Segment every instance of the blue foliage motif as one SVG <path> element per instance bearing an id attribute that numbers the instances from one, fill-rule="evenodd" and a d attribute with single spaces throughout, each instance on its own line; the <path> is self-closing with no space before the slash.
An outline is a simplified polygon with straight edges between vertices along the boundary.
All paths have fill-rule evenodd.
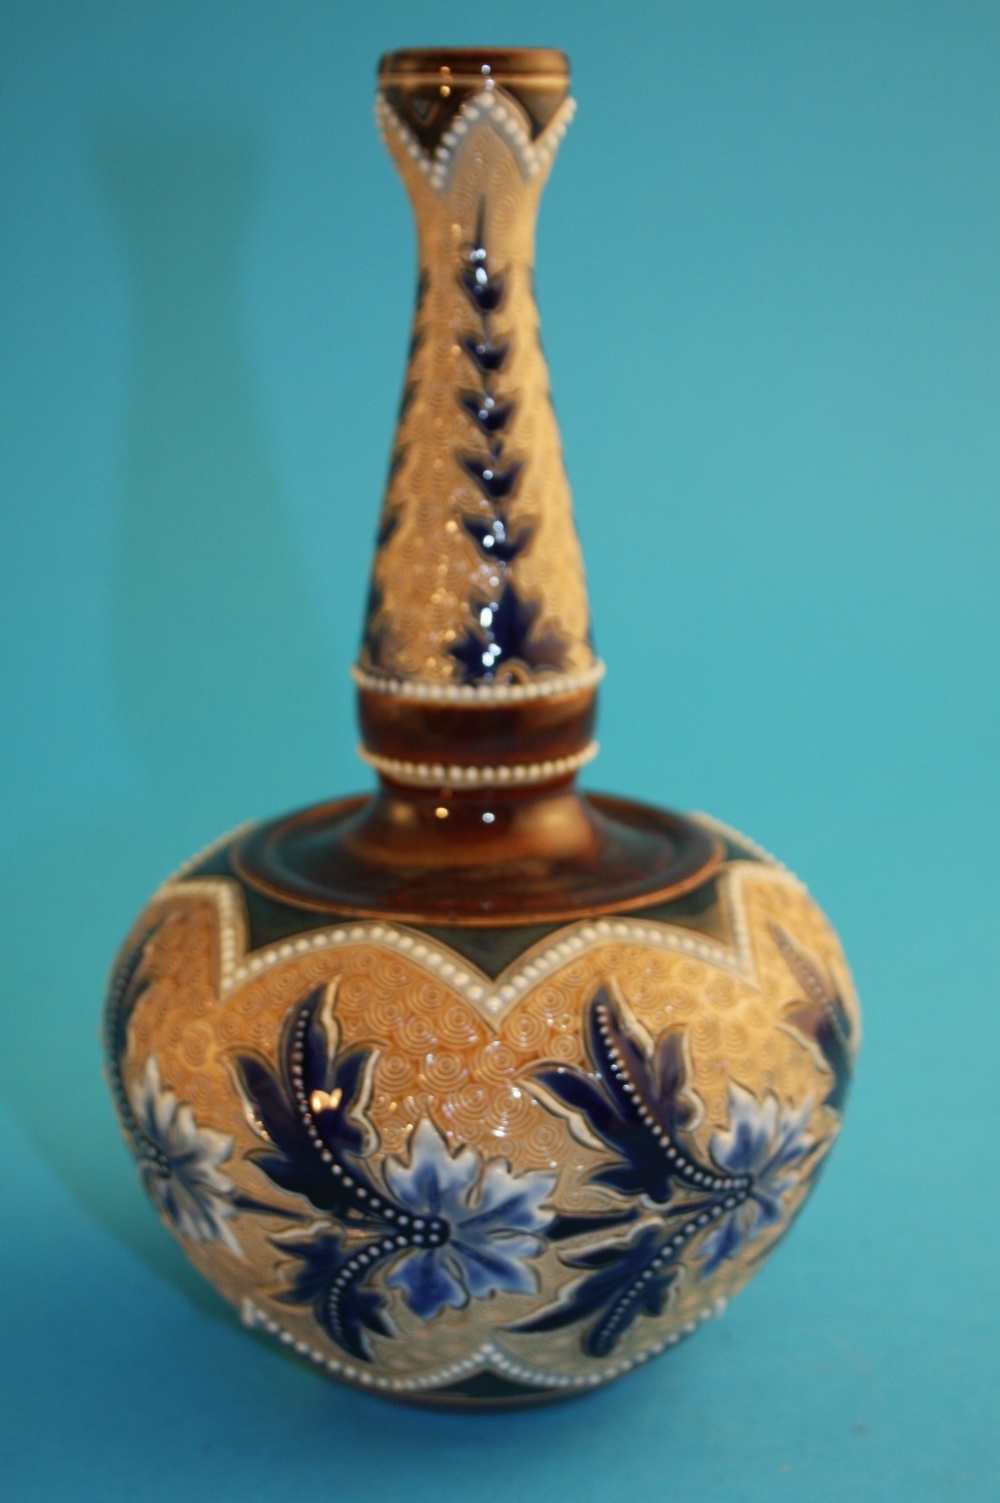
<path id="1" fill-rule="evenodd" d="M 494 1292 L 532 1293 L 537 1284 L 526 1262 L 544 1250 L 540 1234 L 552 1218 L 539 1209 L 555 1186 L 556 1174 L 535 1172 L 514 1176 L 504 1160 L 492 1159 L 484 1168 L 478 1152 L 467 1146 L 451 1157 L 444 1138 L 428 1118 L 421 1120 L 411 1137 L 409 1165 L 387 1158 L 383 1175 L 397 1202 L 418 1217 L 444 1219 L 451 1233 L 442 1245 L 410 1250 L 402 1256 L 388 1277 L 388 1285 L 402 1288 L 412 1310 L 426 1320 L 447 1306 L 462 1308 L 470 1298 L 481 1299 Z"/>
<path id="2" fill-rule="evenodd" d="M 235 1060 L 239 1083 L 262 1144 L 250 1157 L 275 1187 L 300 1200 L 298 1206 L 265 1204 L 240 1192 L 220 1170 L 232 1148 L 226 1136 L 198 1126 L 190 1109 L 163 1084 L 156 1058 L 149 1055 L 138 1083 L 126 1090 L 122 1070 L 129 1019 L 151 983 L 146 959 L 156 932 L 152 928 L 124 958 L 110 989 L 106 1018 L 109 1069 L 122 1120 L 152 1198 L 183 1237 L 241 1250 L 230 1222 L 239 1210 L 263 1212 L 309 1225 L 273 1239 L 293 1261 L 293 1274 L 276 1299 L 310 1307 L 331 1338 L 355 1359 L 371 1362 L 370 1336 L 395 1337 L 384 1289 L 394 1289 L 423 1322 L 496 1294 L 533 1294 L 538 1287 L 533 1262 L 548 1245 L 588 1241 L 560 1255 L 574 1276 L 553 1303 L 509 1328 L 538 1334 L 580 1323 L 584 1352 L 604 1359 L 638 1317 L 662 1315 L 686 1254 L 704 1279 L 769 1229 L 788 1224 L 790 1199 L 812 1180 L 824 1145 L 810 1135 L 811 1100 L 793 1108 L 731 1084 L 727 1127 L 712 1134 L 705 1154 L 692 1136 L 697 1107 L 688 1087 L 683 1034 L 674 1030 L 651 1043 L 604 988 L 597 991 L 586 1010 L 585 1040 L 590 1069 L 545 1064 L 533 1073 L 543 1099 L 610 1151 L 590 1177 L 617 1202 L 604 1212 L 570 1216 L 547 1207 L 557 1176 L 546 1172 L 515 1173 L 501 1157 L 485 1160 L 469 1145 L 453 1153 L 435 1123 L 426 1116 L 412 1130 L 405 1158 L 377 1155 L 378 1139 L 366 1116 L 375 1056 L 367 1047 L 339 1048 L 335 984 L 309 993 L 296 1004 L 283 1031 L 277 1069 L 259 1055 L 243 1054 Z M 848 1013 L 813 961 L 782 932 L 774 937 L 807 996 L 788 1010 L 791 1022 L 814 1042 L 832 1073 L 827 1107 L 841 1104 L 853 1056 Z M 381 1290 L 370 1280 L 381 1269 Z"/>
<path id="3" fill-rule="evenodd" d="M 811 1101 L 790 1112 L 769 1095 L 762 1102 L 738 1086 L 731 1087 L 729 1130 L 713 1134 L 708 1158 L 702 1156 L 691 1134 L 696 1108 L 687 1091 L 683 1035 L 670 1031 L 649 1050 L 626 1025 L 621 1008 L 603 988 L 593 998 L 587 1012 L 587 1042 L 592 1071 L 549 1065 L 536 1072 L 535 1081 L 563 1115 L 577 1119 L 615 1154 L 612 1161 L 594 1171 L 590 1180 L 632 1201 L 639 1223 L 626 1241 L 616 1240 L 563 1256 L 567 1266 L 583 1272 L 555 1304 L 515 1325 L 517 1331 L 543 1332 L 588 1320 L 582 1344 L 590 1356 L 605 1357 L 638 1316 L 662 1314 L 684 1250 L 692 1243 L 704 1278 L 766 1229 L 784 1218 L 788 1193 L 808 1180 L 818 1145 L 807 1132 Z"/>
<path id="4" fill-rule="evenodd" d="M 449 650 L 460 666 L 464 682 L 489 682 L 538 669 L 563 669 L 566 661 L 566 644 L 553 632 L 538 631 L 539 604 L 521 597 L 509 569 L 531 543 L 535 528 L 528 523 L 512 528 L 507 511 L 517 494 L 524 467 L 523 461 L 506 453 L 506 435 L 518 403 L 497 391 L 493 379 L 506 365 L 510 343 L 497 338 L 493 317 L 502 307 L 508 290 L 505 272 L 491 269 L 485 234 L 485 206 L 480 204 L 475 240 L 466 250 L 459 279 L 479 328 L 462 336 L 460 343 L 480 380 L 477 388 L 460 390 L 457 402 L 471 420 L 482 447 L 475 452 L 460 452 L 456 458 L 479 492 L 479 510 L 461 517 L 462 528 L 494 571 L 492 594 L 468 602 L 475 622 Z"/>
<path id="5" fill-rule="evenodd" d="M 631 1215 L 561 1218 L 542 1208 L 555 1185 L 555 1175 L 537 1171 L 515 1174 L 503 1158 L 485 1160 L 470 1146 L 452 1154 L 436 1125 L 425 1116 L 412 1131 L 406 1161 L 387 1155 L 378 1174 L 373 1168 L 377 1139 L 365 1116 L 375 1055 L 366 1048 L 339 1049 L 334 986 L 314 990 L 296 1005 L 284 1030 L 277 1073 L 258 1055 L 240 1055 L 236 1064 L 243 1092 L 264 1145 L 251 1156 L 275 1186 L 301 1197 L 325 1219 L 305 1234 L 275 1239 L 275 1245 L 299 1262 L 290 1284 L 277 1297 L 288 1303 L 310 1305 L 332 1340 L 361 1361 L 372 1361 L 368 1336 L 393 1336 L 383 1297 L 368 1281 L 375 1269 L 385 1268 L 385 1286 L 399 1290 L 409 1309 L 423 1321 L 496 1293 L 530 1294 L 538 1287 L 530 1262 L 542 1252 L 546 1242 L 621 1223 Z"/>
<path id="6" fill-rule="evenodd" d="M 143 1144 L 139 1157 L 140 1170 L 146 1189 L 155 1205 L 181 1236 L 198 1243 L 221 1242 L 238 1257 L 244 1255 L 230 1223 L 237 1212 L 234 1184 L 220 1169 L 232 1152 L 232 1137 L 197 1124 L 191 1107 L 162 1085 L 157 1057 L 150 1055 L 146 1061 L 141 1081 L 130 1097 Z"/>
<path id="7" fill-rule="evenodd" d="M 156 1208 L 179 1236 L 201 1244 L 219 1242 L 237 1256 L 244 1255 L 231 1223 L 240 1210 L 266 1211 L 270 1208 L 240 1194 L 221 1168 L 232 1152 L 232 1138 L 198 1124 L 190 1104 L 182 1101 L 164 1084 L 157 1056 L 147 1055 L 139 1079 L 127 1088 L 123 1071 L 130 1019 L 152 984 L 147 959 L 160 924 L 146 930 L 124 956 L 110 982 L 105 1013 L 105 1043 L 109 1077 L 124 1132 L 137 1161 L 142 1181 Z"/>

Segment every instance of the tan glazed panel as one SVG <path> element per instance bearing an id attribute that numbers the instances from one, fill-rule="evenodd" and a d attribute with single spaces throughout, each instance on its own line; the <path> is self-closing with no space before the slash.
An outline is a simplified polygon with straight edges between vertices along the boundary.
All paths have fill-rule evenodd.
<path id="1" fill-rule="evenodd" d="M 641 916 L 559 926 L 492 977 L 452 947 L 414 928 L 374 922 L 325 925 L 250 951 L 244 892 L 233 878 L 196 874 L 167 884 L 139 920 L 130 945 L 144 942 L 122 1058 L 121 1088 L 137 1119 L 151 1118 L 214 1145 L 209 1215 L 167 1218 L 198 1266 L 245 1314 L 339 1376 L 403 1396 L 461 1394 L 462 1379 L 487 1371 L 519 1399 L 596 1385 L 679 1339 L 738 1289 L 792 1220 L 839 1128 L 840 1084 L 822 1042 L 839 1010 L 850 1045 L 841 1069 L 848 1069 L 858 1036 L 857 1006 L 837 939 L 802 885 L 781 867 L 747 849 L 728 860 L 707 901 L 672 923 Z M 454 1279 L 462 1304 L 444 1304 L 428 1319 L 415 1313 L 397 1269 L 418 1254 L 409 1242 L 373 1260 L 369 1280 L 386 1333 L 363 1332 L 360 1358 L 333 1342 L 309 1301 L 288 1302 L 301 1263 L 293 1249 L 322 1228 L 323 1214 L 304 1194 L 283 1192 L 260 1166 L 270 1139 L 238 1062 L 253 1055 L 281 1076 L 275 1044 L 308 998 L 318 996 L 317 1022 L 332 1056 L 365 1055 L 363 1077 L 350 1108 L 364 1144 L 366 1175 L 390 1200 L 418 1149 L 457 1176 L 474 1212 L 492 1175 L 508 1197 L 529 1186 L 538 1230 L 503 1235 L 524 1287 L 476 1296 L 459 1263 Z M 667 1226 L 682 1233 L 712 1198 L 724 1208 L 685 1236 L 662 1313 L 640 1312 L 599 1355 L 587 1354 L 585 1338 L 602 1316 L 585 1310 L 562 1326 L 531 1332 L 530 1322 L 571 1303 L 595 1250 L 626 1256 L 663 1217 L 654 1198 L 626 1194 L 599 1179 L 617 1160 L 597 1124 L 550 1089 L 554 1070 L 601 1080 L 584 1021 L 606 1004 L 652 1076 L 666 1039 L 678 1040 L 684 1078 L 677 1097 L 690 1114 L 676 1140 L 721 1180 L 734 1132 L 756 1133 L 761 1162 L 787 1138 L 787 1161 L 771 1176 L 779 1213 L 770 1223 L 698 1184 L 682 1185 Z M 548 1244 L 543 1231 L 558 1217 L 595 1218 L 595 1229 Z M 381 1241 L 347 1223 L 346 1242 L 361 1251 Z M 717 1263 L 712 1250 L 727 1219 L 737 1226 Z M 399 1200 L 417 1218 L 419 1192 Z M 599 1223 L 626 1210 L 635 1215 L 610 1227 Z"/>

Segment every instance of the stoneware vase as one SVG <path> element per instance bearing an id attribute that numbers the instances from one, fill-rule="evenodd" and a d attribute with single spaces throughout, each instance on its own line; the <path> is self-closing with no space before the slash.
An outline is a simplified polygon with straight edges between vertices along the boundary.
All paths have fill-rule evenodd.
<path id="1" fill-rule="evenodd" d="M 146 1190 L 195 1265 L 256 1326 L 331 1375 L 387 1396 L 493 1406 L 588 1391 L 647 1361 L 715 1315 L 769 1255 L 800 1210 L 838 1134 L 859 1037 L 858 1005 L 836 935 L 800 881 L 762 849 L 715 821 L 574 790 L 576 772 L 593 758 L 598 661 L 531 282 L 540 191 L 572 112 L 565 56 L 550 50 L 397 51 L 380 62 L 377 118 L 416 212 L 420 269 L 409 359 L 378 536 L 357 683 L 363 759 L 378 773 L 379 789 L 237 830 L 191 862 L 156 893 L 132 929 L 113 971 L 106 1008 L 108 1074 Z"/>

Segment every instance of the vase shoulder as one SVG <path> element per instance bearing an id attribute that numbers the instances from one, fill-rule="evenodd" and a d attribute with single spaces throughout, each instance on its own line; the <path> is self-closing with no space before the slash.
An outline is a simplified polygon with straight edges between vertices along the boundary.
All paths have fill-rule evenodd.
<path id="1" fill-rule="evenodd" d="M 320 912 L 487 927 L 573 920 L 662 903 L 703 883 L 722 861 L 723 845 L 717 836 L 681 815 L 626 800 L 560 788 L 521 799 L 480 793 L 463 797 L 444 792 L 382 789 L 377 795 L 322 804 L 258 826 L 238 841 L 230 860 L 243 883 L 288 904 Z"/>

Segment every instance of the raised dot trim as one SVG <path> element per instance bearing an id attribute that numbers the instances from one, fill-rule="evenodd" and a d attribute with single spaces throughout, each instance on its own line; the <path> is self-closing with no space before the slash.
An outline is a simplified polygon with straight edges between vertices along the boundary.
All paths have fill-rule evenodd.
<path id="1" fill-rule="evenodd" d="M 352 676 L 359 689 L 420 702 L 481 705 L 517 703 L 576 693 L 595 687 L 603 678 L 606 670 L 603 662 L 598 661 L 591 667 L 574 674 L 544 675 L 525 683 L 505 684 L 468 684 L 440 683 L 430 680 L 408 679 L 373 673 L 355 665 L 351 670 Z"/>
<path id="2" fill-rule="evenodd" d="M 472 764 L 441 764 L 419 763 L 384 757 L 359 745 L 358 754 L 365 763 L 384 775 L 407 786 L 464 788 L 526 786 L 545 782 L 571 774 L 594 760 L 599 750 L 597 741 L 592 741 L 581 751 L 572 755 L 536 763 L 501 764 L 496 766 L 479 766 Z"/>
<path id="3" fill-rule="evenodd" d="M 672 924 L 623 917 L 574 922 L 555 932 L 493 980 L 473 966 L 460 962 L 455 952 L 413 929 L 385 922 L 369 921 L 317 930 L 249 954 L 238 884 L 223 877 L 203 877 L 158 890 L 156 901 L 205 900 L 212 903 L 218 919 L 218 991 L 220 1003 L 246 981 L 295 956 L 357 944 L 370 944 L 409 956 L 429 974 L 442 977 L 490 1023 L 498 1022 L 530 988 L 560 968 L 566 961 L 610 940 L 660 949 L 707 961 L 756 986 L 757 972 L 744 914 L 743 887 L 759 880 L 780 881 L 802 891 L 802 884 L 786 870 L 739 861 L 722 870 L 719 897 L 725 907 L 733 943 L 725 945 Z"/>
<path id="4" fill-rule="evenodd" d="M 794 876 L 786 865 L 760 844 L 733 827 L 701 811 L 692 811 L 689 817 L 707 829 L 742 846 L 761 861 L 790 876 Z M 797 885 L 804 887 L 801 879 L 795 878 Z"/>
<path id="5" fill-rule="evenodd" d="M 338 1360 L 303 1341 L 284 1328 L 251 1299 L 244 1297 L 240 1309 L 242 1322 L 247 1328 L 263 1330 L 332 1375 L 367 1388 L 402 1394 L 430 1391 L 448 1386 L 474 1373 L 491 1369 L 504 1377 L 542 1391 L 585 1390 L 611 1381 L 677 1344 L 696 1330 L 699 1324 L 720 1316 L 726 1308 L 726 1300 L 720 1297 L 704 1308 L 679 1331 L 674 1332 L 629 1358 L 616 1360 L 584 1374 L 568 1374 L 545 1372 L 509 1355 L 493 1341 L 485 1341 L 469 1356 L 433 1370 L 407 1377 L 393 1377 L 369 1368 Z"/>
<path id="6" fill-rule="evenodd" d="M 377 125 L 384 140 L 391 131 L 435 190 L 441 191 L 446 185 L 456 152 L 464 136 L 480 121 L 493 125 L 509 146 L 519 165 L 523 176 L 530 181 L 549 165 L 575 113 L 577 103 L 570 97 L 562 103 L 541 135 L 533 141 L 519 113 L 504 97 L 494 91 L 490 79 L 488 86 L 467 100 L 446 131 L 433 154 L 427 152 L 380 91 L 376 97 L 375 111 Z"/>

